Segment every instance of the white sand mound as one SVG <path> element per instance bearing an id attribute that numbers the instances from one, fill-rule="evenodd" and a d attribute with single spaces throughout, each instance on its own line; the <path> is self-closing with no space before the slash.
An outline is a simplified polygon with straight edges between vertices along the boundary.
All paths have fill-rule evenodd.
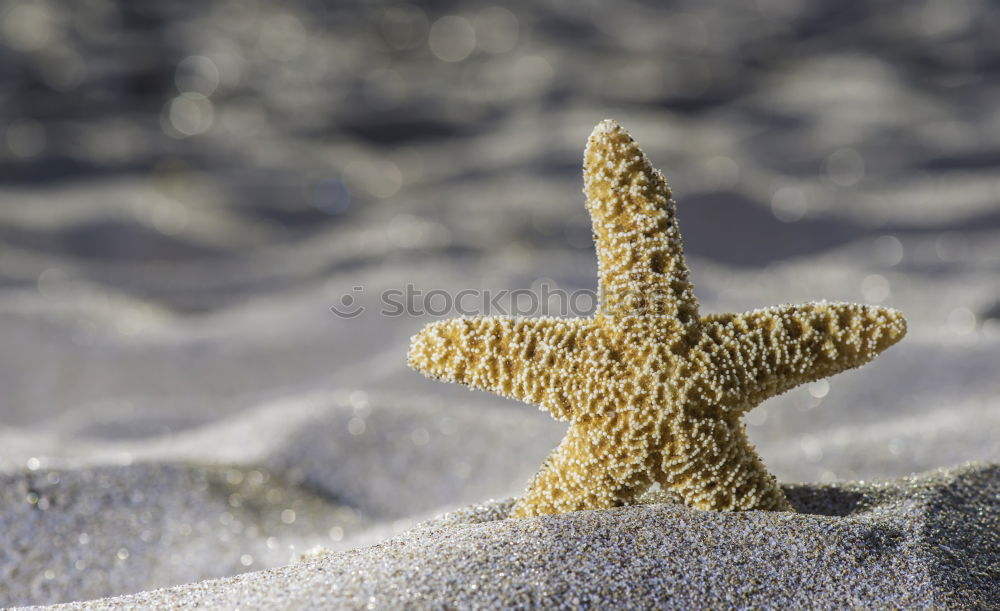
<path id="1" fill-rule="evenodd" d="M 399 533 L 434 513 L 495 495 L 517 494 L 545 455 L 558 441 L 564 426 L 532 408 L 496 408 L 479 404 L 457 405 L 395 395 L 318 392 L 273 401 L 230 418 L 163 437 L 118 440 L 94 439 L 15 429 L 0 432 L 0 446 L 7 448 L 0 464 L 0 515 L 4 544 L 0 554 L 0 605 L 46 604 L 113 596 L 282 566 L 317 544 L 336 552 L 362 547 Z M 994 463 L 995 444 L 986 440 L 1000 410 L 994 403 L 968 403 L 940 415 L 934 410 L 908 418 L 890 414 L 858 424 L 788 432 L 785 439 L 763 439 L 762 450 L 779 470 L 794 471 L 802 480 L 817 479 L 821 470 L 848 471 L 867 456 L 866 470 L 901 471 L 958 447 Z M 847 497 L 866 498 L 868 488 L 842 485 L 789 489 L 807 513 L 850 515 L 846 533 L 882 514 L 912 522 L 914 500 L 869 500 L 849 508 Z M 656 509 L 674 513 L 665 544 L 676 544 L 681 556 L 689 538 L 702 536 L 685 530 L 703 522 L 720 532 L 768 523 L 778 517 L 713 516 L 676 507 Z M 434 549 L 447 547 L 434 535 L 426 541 L 408 536 L 388 545 L 425 546 L 428 558 L 414 561 L 414 566 L 445 566 L 431 562 Z M 484 520 L 503 511 L 495 505 L 485 513 L 463 512 L 433 527 Z M 837 528 L 844 520 L 799 515 L 790 524 Z M 503 521 L 488 526 L 514 538 L 528 524 Z M 802 461 L 802 448 L 822 453 L 822 461 Z M 339 573 L 334 582 L 346 588 L 351 576 Z M 573 543 L 544 557 L 571 553 Z M 921 453 L 890 451 L 897 447 L 921 448 Z M 595 544 L 587 540 L 577 547 L 583 554 Z M 597 519 L 580 514 L 567 524 Z M 610 513 L 631 518 L 638 509 Z M 550 518 L 538 524 L 554 525 L 564 518 Z M 376 552 L 362 549 L 359 559 Z"/>
<path id="2" fill-rule="evenodd" d="M 712 514 L 665 502 L 528 519 L 503 519 L 512 501 L 495 501 L 443 516 L 382 544 L 340 553 L 323 553 L 287 567 L 168 589 L 66 606 L 62 608 L 173 608 L 199 606 L 215 608 L 350 608 L 565 606 L 672 608 L 739 606 L 798 608 L 815 605 L 875 608 L 917 606 L 979 608 L 1000 602 L 1000 467 L 982 462 L 888 482 L 789 486 L 785 488 L 800 514 L 757 512 Z"/>
<path id="3" fill-rule="evenodd" d="M 560 425 L 537 412 L 474 406 L 463 409 L 413 400 L 403 405 L 356 393 L 311 393 L 266 404 L 233 418 L 166 437 L 118 441 L 98 440 L 66 442 L 57 435 L 0 430 L 0 447 L 7 448 L 0 462 L 0 584 L 0 606 L 65 602 L 128 593 L 284 565 L 317 544 L 340 550 L 376 542 L 441 511 L 491 495 L 516 493 L 561 434 Z"/>

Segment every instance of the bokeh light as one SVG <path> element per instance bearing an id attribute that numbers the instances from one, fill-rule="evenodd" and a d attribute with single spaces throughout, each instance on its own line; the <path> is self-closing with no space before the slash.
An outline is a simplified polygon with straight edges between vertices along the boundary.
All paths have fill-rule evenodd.
<path id="1" fill-rule="evenodd" d="M 174 79 L 178 90 L 183 94 L 206 97 L 211 96 L 220 83 L 220 72 L 218 67 L 212 59 L 204 56 L 190 56 L 178 63 Z"/>
<path id="2" fill-rule="evenodd" d="M 438 19 L 431 25 L 429 33 L 429 47 L 436 57 L 446 62 L 457 62 L 465 59 L 474 51 L 476 44 L 476 32 L 470 22 L 464 17 L 453 15 L 448 15 Z"/>

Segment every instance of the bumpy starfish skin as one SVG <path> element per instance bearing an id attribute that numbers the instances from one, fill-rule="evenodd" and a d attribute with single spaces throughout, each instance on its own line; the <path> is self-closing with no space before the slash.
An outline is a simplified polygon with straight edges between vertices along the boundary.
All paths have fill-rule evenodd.
<path id="1" fill-rule="evenodd" d="M 626 132 L 614 121 L 604 121 L 593 130 L 584 157 L 585 190 L 597 248 L 601 302 L 597 315 L 584 319 L 484 317 L 446 320 L 430 324 L 411 340 L 409 365 L 431 377 L 463 384 L 541 406 L 557 419 L 572 421 L 564 441 L 548 458 L 514 508 L 512 517 L 611 507 L 632 502 L 655 481 L 676 492 L 691 506 L 711 510 L 791 510 L 784 494 L 747 439 L 740 416 L 768 398 L 798 386 L 866 363 L 904 336 L 907 324 L 899 311 L 875 306 L 826 302 L 772 307 L 743 313 L 700 316 L 684 257 L 672 196 L 666 182 Z"/>

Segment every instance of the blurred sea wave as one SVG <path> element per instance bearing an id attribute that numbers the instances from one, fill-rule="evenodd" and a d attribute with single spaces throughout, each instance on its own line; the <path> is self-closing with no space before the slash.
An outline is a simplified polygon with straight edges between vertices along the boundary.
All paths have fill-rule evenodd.
<path id="1" fill-rule="evenodd" d="M 358 285 L 373 291 L 420 277 L 426 289 L 462 287 L 524 288 L 547 276 L 573 287 L 591 287 L 594 262 L 579 187 L 580 150 L 591 125 L 609 115 L 622 121 L 672 181 L 699 291 L 710 309 L 720 297 L 714 267 L 756 270 L 840 251 L 889 251 L 882 259 L 915 280 L 971 272 L 994 284 L 993 232 L 1000 228 L 1000 180 L 992 166 L 1000 158 L 993 78 L 998 69 L 997 16 L 985 2 L 804 3 L 766 0 L 734 6 L 700 2 L 542 3 L 202 2 L 135 3 L 89 0 L 82 2 L 4 2 L 0 8 L 0 123 L 0 278 L 8 338 L 29 349 L 5 354 L 1 378 L 8 393 L 2 416 L 10 423 L 35 422 L 83 403 L 151 391 L 150 381 L 127 371 L 132 364 L 165 372 L 157 394 L 190 391 L 219 395 L 292 384 L 336 370 L 339 359 L 315 366 L 355 333 L 318 307 L 310 311 L 308 365 L 261 376 L 262 363 L 241 362 L 245 377 L 210 366 L 206 381 L 193 372 L 243 349 L 208 339 L 163 347 L 146 337 L 159 325 L 204 333 L 223 312 L 237 319 L 266 300 L 283 301 L 308 292 L 332 303 Z M 893 304 L 891 281 L 863 254 L 855 263 L 870 295 Z M 406 319 L 381 320 L 371 342 L 384 348 L 420 326 Z M 946 304 L 992 321 L 998 306 L 979 291 Z M 862 299 L 858 286 L 833 286 L 807 296 Z M 279 333 L 271 333 L 256 359 L 280 361 Z M 54 328 L 22 323 L 52 309 Z"/>

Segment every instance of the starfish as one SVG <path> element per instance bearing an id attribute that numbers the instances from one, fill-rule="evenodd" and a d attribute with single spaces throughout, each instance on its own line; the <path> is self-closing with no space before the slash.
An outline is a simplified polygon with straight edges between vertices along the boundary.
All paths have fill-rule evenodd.
<path id="1" fill-rule="evenodd" d="M 679 495 L 687 505 L 704 510 L 792 510 L 782 490 L 748 440 L 741 416 L 765 400 L 797 386 L 863 365 L 904 336 L 907 324 L 899 311 L 878 306 L 821 302 L 776 306 L 735 314 L 700 314 L 685 259 L 671 192 L 662 174 L 655 170 L 629 134 L 614 121 L 601 121 L 589 138 L 584 160 L 584 191 L 592 221 L 599 268 L 599 306 L 594 316 L 574 319 L 491 317 L 453 318 L 429 324 L 411 339 L 408 364 L 430 377 L 463 384 L 539 406 L 557 419 L 572 422 L 563 441 L 545 462 L 511 512 L 513 518 L 630 504 L 655 482 Z"/>

